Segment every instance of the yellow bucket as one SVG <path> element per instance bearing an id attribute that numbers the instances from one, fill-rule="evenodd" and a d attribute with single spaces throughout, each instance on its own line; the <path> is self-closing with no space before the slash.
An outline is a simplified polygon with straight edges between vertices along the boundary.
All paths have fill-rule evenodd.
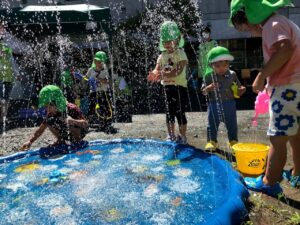
<path id="1" fill-rule="evenodd" d="M 269 146 L 263 144 L 249 143 L 240 143 L 236 144 L 232 147 L 235 153 L 235 155 L 237 163 L 237 168 L 242 174 L 247 175 L 259 175 L 265 172 L 267 156 L 268 154 Z"/>

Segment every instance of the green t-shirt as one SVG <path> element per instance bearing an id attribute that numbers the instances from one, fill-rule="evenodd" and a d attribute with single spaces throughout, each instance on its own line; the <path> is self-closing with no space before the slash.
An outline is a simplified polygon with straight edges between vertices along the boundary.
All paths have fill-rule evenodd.
<path id="1" fill-rule="evenodd" d="M 71 74 L 69 70 L 65 70 L 61 75 L 61 86 L 64 87 L 72 87 L 74 82 L 73 81 Z"/>
<path id="2" fill-rule="evenodd" d="M 0 82 L 7 82 L 12 83 L 14 80 L 13 70 L 12 61 L 12 53 L 11 49 L 7 47 L 2 43 L 0 45 Z"/>

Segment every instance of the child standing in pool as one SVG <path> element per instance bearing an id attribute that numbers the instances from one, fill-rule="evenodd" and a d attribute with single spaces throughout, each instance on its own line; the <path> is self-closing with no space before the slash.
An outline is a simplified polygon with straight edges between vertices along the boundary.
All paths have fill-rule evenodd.
<path id="1" fill-rule="evenodd" d="M 176 141 L 183 144 L 187 143 L 186 133 L 187 127 L 187 121 L 185 113 L 185 109 L 187 102 L 187 90 L 186 67 L 188 60 L 185 52 L 183 48 L 184 44 L 184 40 L 176 23 L 171 21 L 166 21 L 161 25 L 160 32 L 160 43 L 159 48 L 162 53 L 158 58 L 155 69 L 148 74 L 148 81 L 153 82 L 158 82 L 160 81 L 164 88 L 165 93 L 166 115 L 166 121 L 168 133 L 167 140 Z M 175 119 L 176 117 L 179 127 L 179 134 L 176 138 L 175 129 Z"/>
<path id="2" fill-rule="evenodd" d="M 295 187 L 300 185 L 300 147 L 299 143 L 300 135 L 299 123 L 300 119 L 300 38 L 300 31 L 298 26 L 284 16 L 277 14 L 276 11 L 285 6 L 292 6 L 291 0 L 275 0 L 271 1 L 251 0 L 233 0 L 231 3 L 231 14 L 230 21 L 237 30 L 245 32 L 249 32 L 254 36 L 258 36 L 262 37 L 262 42 L 265 64 L 262 70 L 258 74 L 252 85 L 253 89 L 256 93 L 265 89 L 265 80 L 267 80 L 267 89 L 270 94 L 270 115 L 268 132 L 267 133 L 270 137 L 270 147 L 265 175 L 256 178 L 245 178 L 246 183 L 249 188 L 256 191 L 260 191 L 272 196 L 277 196 L 283 192 L 278 182 L 282 179 L 282 173 L 287 157 L 287 144 L 289 141 L 293 155 L 294 168 L 289 171 L 284 171 L 283 176 L 287 178 L 292 186 Z"/>
<path id="3" fill-rule="evenodd" d="M 236 95 L 241 96 L 245 92 L 246 88 L 241 85 L 235 72 L 229 69 L 229 62 L 233 60 L 234 58 L 226 48 L 219 46 L 211 49 L 207 55 L 208 64 L 207 69 L 203 78 L 202 93 L 208 97 L 208 116 L 207 139 L 207 143 L 204 150 L 214 150 L 218 147 L 217 136 L 218 129 L 220 122 L 224 122 L 228 131 L 229 147 L 232 148 L 232 146 L 238 142 L 237 118 L 236 111 L 236 104 L 234 98 L 234 94 L 231 87 L 236 84 L 238 86 Z M 213 72 L 206 72 L 211 71 Z"/>

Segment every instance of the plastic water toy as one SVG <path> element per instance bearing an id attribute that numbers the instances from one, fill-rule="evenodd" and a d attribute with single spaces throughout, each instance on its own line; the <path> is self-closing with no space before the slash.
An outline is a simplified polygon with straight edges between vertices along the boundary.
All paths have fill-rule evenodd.
<path id="1" fill-rule="evenodd" d="M 229 163 L 215 156 L 190 147 L 167 142 L 137 139 L 129 139 L 125 140 L 99 141 L 90 142 L 86 147 L 75 150 L 62 146 L 50 149 L 46 148 L 17 153 L 11 156 L 0 158 L 0 225 L 9 224 L 133 224 L 161 224 L 165 222 L 169 224 L 220 224 L 225 225 L 240 224 L 247 213 L 244 203 L 249 194 L 239 174 L 231 168 Z M 16 168 L 23 168 L 17 172 Z"/>
<path id="2" fill-rule="evenodd" d="M 233 91 L 234 98 L 238 98 L 237 99 L 241 97 L 238 95 L 238 86 L 236 82 L 233 82 L 231 86 L 231 90 Z"/>
<path id="3" fill-rule="evenodd" d="M 268 113 L 269 109 L 269 104 L 270 98 L 266 91 L 262 91 L 264 92 L 259 92 L 256 98 L 255 105 L 255 115 L 252 120 L 252 125 L 254 126 L 258 126 L 257 119 L 259 115 Z"/>

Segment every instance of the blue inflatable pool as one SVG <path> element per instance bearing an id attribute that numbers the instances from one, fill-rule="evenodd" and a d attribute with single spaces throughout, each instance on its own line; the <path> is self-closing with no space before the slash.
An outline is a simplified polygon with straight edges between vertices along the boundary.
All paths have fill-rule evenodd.
<path id="1" fill-rule="evenodd" d="M 124 140 L 102 141 L 91 142 L 83 148 L 77 149 L 71 149 L 65 146 L 54 149 L 40 149 L 0 158 L 0 224 L 40 224 L 44 225 L 51 224 L 98 224 L 181 224 L 222 224 L 226 225 L 239 224 L 247 214 L 244 202 L 248 197 L 249 193 L 243 184 L 240 176 L 231 168 L 230 164 L 213 155 L 208 154 L 194 148 L 167 142 L 136 139 L 128 139 Z"/>

